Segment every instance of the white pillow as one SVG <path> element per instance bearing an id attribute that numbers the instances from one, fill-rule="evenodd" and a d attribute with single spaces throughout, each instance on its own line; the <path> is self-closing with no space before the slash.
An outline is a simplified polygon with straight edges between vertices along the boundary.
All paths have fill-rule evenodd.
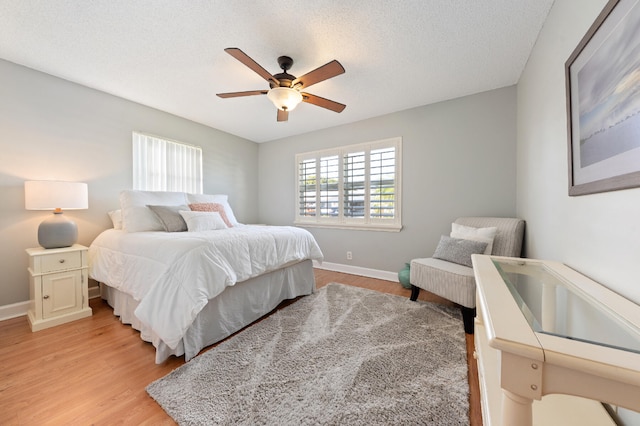
<path id="1" fill-rule="evenodd" d="M 117 230 L 121 230 L 122 228 L 122 211 L 119 209 L 116 210 L 108 212 L 108 214 L 113 224 L 113 228 Z"/>
<path id="2" fill-rule="evenodd" d="M 184 192 L 141 191 L 131 190 L 123 190 L 120 194 L 120 202 L 122 213 L 123 229 L 128 232 L 155 231 L 164 231 L 165 229 L 162 223 L 147 205 L 159 205 L 168 206 L 187 205 L 187 198 Z"/>
<path id="3" fill-rule="evenodd" d="M 461 225 L 456 223 L 452 223 L 452 229 L 450 237 L 488 243 L 484 253 L 489 255 L 492 253 L 493 243 L 497 231 L 497 227 L 478 228 Z"/>
<path id="4" fill-rule="evenodd" d="M 194 232 L 212 230 L 228 229 L 219 212 L 212 212 L 190 211 L 182 210 L 178 212 L 185 220 L 189 232 Z"/>
<path id="5" fill-rule="evenodd" d="M 223 205 L 224 207 L 227 218 L 232 225 L 235 226 L 240 225 L 236 218 L 228 201 L 228 195 L 218 194 L 219 195 L 199 194 L 187 194 L 188 204 L 205 203 L 217 203 Z"/>

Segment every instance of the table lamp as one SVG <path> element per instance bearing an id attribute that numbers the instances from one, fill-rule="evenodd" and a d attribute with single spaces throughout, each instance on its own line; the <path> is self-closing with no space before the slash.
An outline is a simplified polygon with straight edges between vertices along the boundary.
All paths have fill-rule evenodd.
<path id="1" fill-rule="evenodd" d="M 72 246 L 77 240 L 78 235 L 77 224 L 63 215 L 62 209 L 88 209 L 88 192 L 86 183 L 55 181 L 25 181 L 25 209 L 30 210 L 53 210 L 53 215 L 41 223 L 38 229 L 38 241 L 41 246 L 47 249 Z"/>

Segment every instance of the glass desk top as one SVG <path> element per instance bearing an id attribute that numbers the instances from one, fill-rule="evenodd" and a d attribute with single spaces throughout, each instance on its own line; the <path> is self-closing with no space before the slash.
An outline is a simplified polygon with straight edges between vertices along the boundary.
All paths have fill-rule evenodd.
<path id="1" fill-rule="evenodd" d="M 532 329 L 536 332 L 637 353 L 640 353 L 640 330 L 584 292 L 562 279 L 543 264 L 504 260 L 492 260 L 515 301 Z"/>

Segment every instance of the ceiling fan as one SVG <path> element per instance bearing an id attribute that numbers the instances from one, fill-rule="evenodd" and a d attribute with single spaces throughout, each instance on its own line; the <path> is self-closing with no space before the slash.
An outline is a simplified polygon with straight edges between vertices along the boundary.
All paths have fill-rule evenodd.
<path id="1" fill-rule="evenodd" d="M 272 75 L 241 50 L 237 48 L 226 48 L 225 51 L 269 82 L 270 90 L 258 90 L 238 92 L 220 93 L 216 95 L 222 98 L 228 98 L 258 95 L 266 95 L 278 109 L 277 114 L 277 121 L 288 121 L 288 112 L 292 110 L 302 101 L 340 113 L 345 109 L 346 105 L 301 91 L 312 85 L 344 73 L 345 69 L 336 59 L 297 78 L 287 72 L 293 64 L 293 60 L 287 56 L 278 57 L 278 63 L 283 72 Z"/>

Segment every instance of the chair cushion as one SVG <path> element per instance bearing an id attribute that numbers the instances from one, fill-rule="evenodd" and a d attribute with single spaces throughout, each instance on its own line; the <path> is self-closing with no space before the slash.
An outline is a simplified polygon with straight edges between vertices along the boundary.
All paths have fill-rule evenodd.
<path id="1" fill-rule="evenodd" d="M 421 258 L 411 260 L 410 273 L 410 282 L 411 284 L 466 307 L 473 308 L 476 306 L 475 283 L 473 268 L 442 260 L 433 258 Z"/>

